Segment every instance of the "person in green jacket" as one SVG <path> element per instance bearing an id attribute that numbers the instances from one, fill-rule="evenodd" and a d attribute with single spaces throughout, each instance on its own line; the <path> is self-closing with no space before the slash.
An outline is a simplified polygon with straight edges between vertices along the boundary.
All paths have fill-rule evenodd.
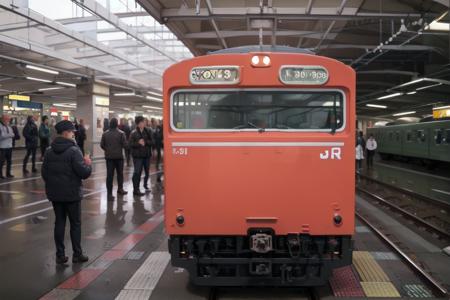
<path id="1" fill-rule="evenodd" d="M 48 124 L 48 118 L 45 114 L 41 119 L 42 121 L 39 128 L 39 131 L 40 147 L 41 153 L 41 161 L 43 161 L 44 155 L 47 148 L 49 147 L 50 143 L 50 130 Z"/>

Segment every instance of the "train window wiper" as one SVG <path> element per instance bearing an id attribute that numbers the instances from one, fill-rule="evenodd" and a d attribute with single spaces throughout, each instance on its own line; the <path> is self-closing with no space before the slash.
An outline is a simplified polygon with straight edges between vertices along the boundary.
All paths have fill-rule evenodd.
<path id="1" fill-rule="evenodd" d="M 265 128 L 263 128 L 259 127 L 254 124 L 250 122 L 246 122 L 248 123 L 240 125 L 234 127 L 233 129 L 242 129 L 251 127 L 259 130 L 257 131 L 261 133 L 264 132 L 265 132 Z"/>

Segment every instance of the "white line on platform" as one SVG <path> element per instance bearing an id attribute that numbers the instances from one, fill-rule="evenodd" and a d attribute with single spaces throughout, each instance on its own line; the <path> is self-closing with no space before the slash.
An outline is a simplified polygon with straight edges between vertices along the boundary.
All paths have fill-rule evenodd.
<path id="1" fill-rule="evenodd" d="M 432 191 L 433 191 L 441 193 L 448 195 L 450 195 L 450 192 L 437 189 L 432 189 Z"/>

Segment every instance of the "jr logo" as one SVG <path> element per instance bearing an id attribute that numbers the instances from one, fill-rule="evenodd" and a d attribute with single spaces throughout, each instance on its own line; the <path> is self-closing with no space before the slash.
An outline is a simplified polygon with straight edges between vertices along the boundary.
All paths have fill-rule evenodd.
<path id="1" fill-rule="evenodd" d="M 320 159 L 325 160 L 332 159 L 336 159 L 341 160 L 341 148 L 337 147 L 333 147 L 332 149 L 331 147 L 331 151 L 326 149 L 324 153 L 320 153 Z"/>

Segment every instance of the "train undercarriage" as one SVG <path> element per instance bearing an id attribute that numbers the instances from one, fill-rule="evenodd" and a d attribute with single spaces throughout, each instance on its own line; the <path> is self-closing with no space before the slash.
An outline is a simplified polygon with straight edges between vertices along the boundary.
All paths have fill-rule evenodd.
<path id="1" fill-rule="evenodd" d="M 173 266 L 184 268 L 188 271 L 193 284 L 207 286 L 318 286 L 326 284 L 333 268 L 351 264 L 352 256 L 352 243 L 351 236 L 313 236 L 306 234 L 275 235 L 271 229 L 250 229 L 247 236 L 190 236 L 182 235 L 170 237 L 169 246 Z"/>

